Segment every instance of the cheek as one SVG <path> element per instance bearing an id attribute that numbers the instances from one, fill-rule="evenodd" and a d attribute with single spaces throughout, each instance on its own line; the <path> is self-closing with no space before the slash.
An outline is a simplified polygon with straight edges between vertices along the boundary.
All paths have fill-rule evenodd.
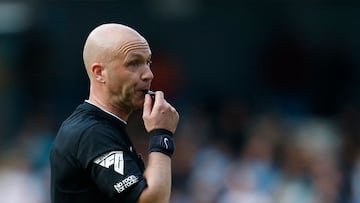
<path id="1" fill-rule="evenodd" d="M 121 93 L 127 96 L 130 96 L 136 87 L 136 81 L 135 74 L 132 74 L 134 73 L 121 69 L 120 71 L 118 68 L 118 70 L 110 72 L 109 72 L 108 76 L 109 82 L 108 86 L 112 91 L 117 93 Z"/>
<path id="2" fill-rule="evenodd" d="M 107 76 L 108 76 L 108 80 L 110 85 L 114 88 L 122 86 L 122 82 L 123 84 L 126 80 L 126 76 L 123 72 L 114 70 L 115 71 L 110 71 Z"/>
<path id="3" fill-rule="evenodd" d="M 119 89 L 122 85 L 122 80 L 120 78 L 112 77 L 111 78 L 108 83 L 108 86 L 112 89 Z"/>
<path id="4" fill-rule="evenodd" d="M 124 94 L 123 91 L 124 86 L 123 81 L 121 78 L 112 76 L 110 77 L 109 78 L 109 79 L 106 84 L 107 88 L 110 93 L 110 94 L 115 95 Z"/>

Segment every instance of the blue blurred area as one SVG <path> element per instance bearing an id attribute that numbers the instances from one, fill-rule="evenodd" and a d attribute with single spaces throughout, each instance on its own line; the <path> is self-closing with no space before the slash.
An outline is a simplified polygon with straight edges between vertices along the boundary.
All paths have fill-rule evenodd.
<path id="1" fill-rule="evenodd" d="M 148 0 L 140 1 L 0 1 L 0 203 L 32 202 L 49 203 L 49 178 L 48 157 L 51 143 L 61 122 L 70 114 L 77 105 L 87 99 L 89 82 L 82 61 L 82 47 L 89 32 L 98 25 L 107 22 L 123 23 L 134 27 L 149 41 L 153 54 L 154 90 L 163 90 L 167 98 L 179 111 L 181 118 L 176 137 L 177 150 L 173 159 L 173 188 L 172 203 L 297 203 L 351 203 L 360 202 L 360 155 L 359 151 L 360 95 L 357 91 L 360 87 L 360 4 L 355 1 L 283 1 Z M 136 112 L 131 118 L 128 126 L 139 151 L 146 155 L 147 141 L 141 119 L 141 112 Z"/>

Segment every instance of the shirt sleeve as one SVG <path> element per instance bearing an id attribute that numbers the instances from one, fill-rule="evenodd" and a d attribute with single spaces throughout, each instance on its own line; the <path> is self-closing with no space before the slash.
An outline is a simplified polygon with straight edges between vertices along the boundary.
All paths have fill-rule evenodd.
<path id="1" fill-rule="evenodd" d="M 126 145 L 121 138 L 121 132 L 115 129 L 112 129 L 111 126 L 97 125 L 88 130 L 83 136 L 79 144 L 78 155 L 78 159 L 82 168 L 87 172 L 99 190 L 105 194 L 110 199 L 120 202 L 136 202 L 142 192 L 147 185 L 146 180 L 143 175 L 143 171 L 139 167 L 135 158 L 128 149 L 130 146 Z"/>
<path id="2" fill-rule="evenodd" d="M 146 186 L 146 181 L 141 171 L 138 166 L 129 153 L 122 151 L 112 151 L 102 155 L 95 159 L 91 165 L 90 164 L 91 177 L 96 184 L 98 188 L 102 191 L 107 194 L 108 197 L 114 200 L 121 200 L 124 202 L 136 202 L 141 193 Z"/>

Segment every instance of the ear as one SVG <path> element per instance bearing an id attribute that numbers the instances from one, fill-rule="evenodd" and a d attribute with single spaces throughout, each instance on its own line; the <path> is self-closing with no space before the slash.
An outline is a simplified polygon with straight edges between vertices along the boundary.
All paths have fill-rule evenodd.
<path id="1" fill-rule="evenodd" d="M 103 72 L 104 74 L 104 69 L 103 65 L 98 63 L 94 63 L 91 68 L 94 79 L 99 82 L 103 83 L 105 82 Z"/>

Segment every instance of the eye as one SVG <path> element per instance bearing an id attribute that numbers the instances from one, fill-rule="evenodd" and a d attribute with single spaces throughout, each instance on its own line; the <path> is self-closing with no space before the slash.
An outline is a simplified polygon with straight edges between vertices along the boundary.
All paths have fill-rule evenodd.
<path id="1" fill-rule="evenodd" d="M 148 59 L 146 63 L 149 65 L 152 64 L 152 60 L 150 59 Z"/>
<path id="2" fill-rule="evenodd" d="M 133 61 L 132 61 L 128 63 L 128 67 L 129 66 L 137 67 L 141 65 L 141 62 L 137 60 Z"/>

